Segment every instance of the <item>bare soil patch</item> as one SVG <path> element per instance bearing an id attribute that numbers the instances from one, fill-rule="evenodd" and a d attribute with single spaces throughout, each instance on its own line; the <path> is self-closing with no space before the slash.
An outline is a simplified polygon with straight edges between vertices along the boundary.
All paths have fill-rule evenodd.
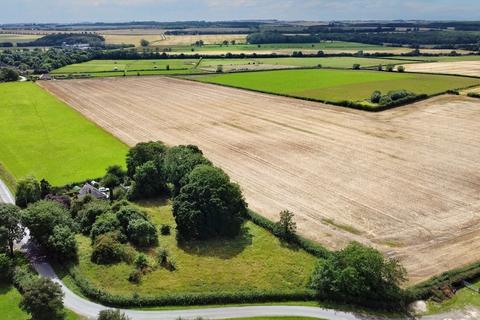
<path id="1" fill-rule="evenodd" d="M 197 144 L 213 162 L 224 169 L 241 186 L 252 209 L 275 221 L 280 210 L 289 209 L 296 213 L 299 231 L 304 235 L 337 250 L 353 239 L 374 246 L 388 255 L 399 257 L 408 269 L 411 282 L 417 282 L 444 271 L 480 260 L 480 160 L 480 101 L 460 96 L 443 96 L 409 106 L 374 114 L 316 103 L 177 79 L 160 77 L 81 80 L 40 82 L 41 86 L 53 93 L 90 119 L 130 145 L 149 140 L 161 140 L 171 145 L 182 144 Z"/>
<path id="2" fill-rule="evenodd" d="M 480 77 L 480 61 L 459 61 L 455 62 L 443 62 L 425 63 L 411 64 L 405 65 L 405 70 L 412 72 L 423 72 L 434 73 L 451 74 L 462 75 L 475 76 Z"/>

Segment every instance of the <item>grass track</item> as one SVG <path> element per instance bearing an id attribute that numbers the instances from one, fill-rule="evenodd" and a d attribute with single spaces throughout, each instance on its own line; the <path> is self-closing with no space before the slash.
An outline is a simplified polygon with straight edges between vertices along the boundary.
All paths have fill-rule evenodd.
<path id="1" fill-rule="evenodd" d="M 450 89 L 463 88 L 480 83 L 479 79 L 451 76 L 404 73 L 397 73 L 345 70 L 282 70 L 280 71 L 271 71 L 203 76 L 194 78 L 199 81 L 267 92 L 288 95 L 296 97 L 338 102 L 343 100 L 360 101 L 368 99 L 374 90 L 379 90 L 385 93 L 391 90 L 405 89 L 420 94 L 426 94 L 430 95 L 440 93 Z"/>
<path id="2" fill-rule="evenodd" d="M 45 91 L 34 83 L 8 83 L 0 85 L 0 135 L 1 139 L 0 148 L 0 161 L 8 172 L 18 179 L 32 174 L 39 179 L 45 178 L 55 185 L 101 176 L 108 165 L 124 163 L 127 146 L 89 121 L 62 102 Z"/>

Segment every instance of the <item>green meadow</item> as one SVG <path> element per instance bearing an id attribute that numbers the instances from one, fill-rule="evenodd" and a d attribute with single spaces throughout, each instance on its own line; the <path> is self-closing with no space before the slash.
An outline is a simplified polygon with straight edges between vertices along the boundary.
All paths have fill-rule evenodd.
<path id="1" fill-rule="evenodd" d="M 61 185 L 67 183 L 101 176 L 107 166 L 114 164 L 124 164 L 127 146 L 85 118 L 65 104 L 45 91 L 33 82 L 9 83 L 0 84 L 0 165 L 17 180 L 31 174 L 38 179 L 44 178 L 54 185 Z"/>
<path id="2" fill-rule="evenodd" d="M 384 72 L 357 70 L 340 70 L 313 69 L 309 70 L 287 70 L 210 75 L 195 77 L 196 80 L 204 82 L 260 91 L 264 92 L 318 100 L 336 102 L 345 100 L 358 101 L 368 100 L 374 90 L 378 90 L 385 93 L 391 90 L 405 89 L 420 94 L 426 94 L 430 95 L 440 93 L 450 89 L 462 88 L 480 84 L 480 79 L 469 78 L 465 77 L 392 72 Z"/>

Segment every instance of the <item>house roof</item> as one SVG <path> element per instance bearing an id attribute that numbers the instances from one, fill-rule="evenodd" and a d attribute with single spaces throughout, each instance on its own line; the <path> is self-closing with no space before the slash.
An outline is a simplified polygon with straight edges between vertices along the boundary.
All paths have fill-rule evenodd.
<path id="1" fill-rule="evenodd" d="M 98 199 L 106 199 L 109 197 L 108 196 L 100 191 L 89 183 L 85 183 L 83 187 L 81 188 L 79 192 L 79 196 L 84 196 L 89 195 L 89 194 Z"/>

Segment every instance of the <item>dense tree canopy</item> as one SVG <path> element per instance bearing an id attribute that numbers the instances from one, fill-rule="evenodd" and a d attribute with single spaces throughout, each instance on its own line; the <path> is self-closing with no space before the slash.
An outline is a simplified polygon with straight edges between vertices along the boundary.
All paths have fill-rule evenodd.
<path id="1" fill-rule="evenodd" d="M 28 286 L 23 294 L 20 305 L 22 309 L 31 314 L 31 320 L 63 320 L 65 316 L 63 302 L 63 293 L 59 284 L 54 283 L 52 280 L 41 277 L 36 280 L 30 285 Z"/>
<path id="2" fill-rule="evenodd" d="M 174 199 L 173 206 L 173 213 L 177 224 L 178 236 L 183 239 L 205 239 L 217 237 L 231 237 L 238 234 L 246 212 L 246 205 L 241 192 L 239 186 L 231 182 L 228 177 L 221 169 L 206 165 L 201 165 L 196 167 L 189 175 L 187 184 L 181 189 L 179 195 Z"/>
<path id="3" fill-rule="evenodd" d="M 7 82 L 18 81 L 19 79 L 19 75 L 17 71 L 13 69 L 9 68 L 1 68 L 0 71 L 0 82 Z"/>
<path id="4" fill-rule="evenodd" d="M 127 172 L 128 176 L 133 177 L 136 171 L 136 168 L 144 164 L 149 161 L 160 162 L 164 154 L 168 148 L 161 142 L 155 142 L 151 141 L 144 143 L 140 143 L 135 146 L 129 150 L 126 160 L 127 164 Z"/>
<path id="5" fill-rule="evenodd" d="M 382 306 L 401 301 L 402 291 L 399 286 L 406 278 L 406 274 L 405 270 L 396 259 L 385 259 L 380 252 L 372 248 L 364 246 L 358 243 L 352 243 L 344 249 L 330 254 L 328 258 L 319 260 L 312 277 L 311 287 L 318 291 L 321 298 L 338 300 L 344 302 L 350 302 L 368 305 Z"/>
<path id="6" fill-rule="evenodd" d="M 33 203 L 41 199 L 41 187 L 39 182 L 35 178 L 31 176 L 21 180 L 17 184 L 17 188 L 15 198 L 16 203 L 19 207 L 23 208 L 27 207 L 28 204 Z"/>

